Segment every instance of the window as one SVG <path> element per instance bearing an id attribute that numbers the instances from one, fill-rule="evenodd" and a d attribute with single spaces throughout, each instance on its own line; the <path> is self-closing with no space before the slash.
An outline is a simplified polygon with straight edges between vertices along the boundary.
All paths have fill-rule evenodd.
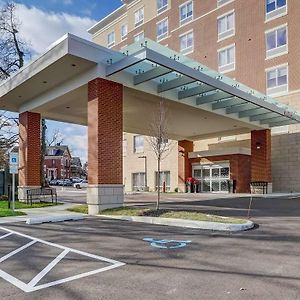
<path id="1" fill-rule="evenodd" d="M 107 39 L 107 43 L 108 47 L 113 47 L 115 43 L 115 34 L 116 33 L 112 32 L 108 34 Z"/>
<path id="2" fill-rule="evenodd" d="M 168 0 L 157 0 L 157 13 L 159 14 L 166 10 L 168 7 Z"/>
<path id="3" fill-rule="evenodd" d="M 134 15 L 135 17 L 135 25 L 136 27 L 144 23 L 144 8 L 140 8 L 140 9 L 136 11 Z"/>
<path id="4" fill-rule="evenodd" d="M 218 8 L 220 6 L 222 6 L 228 3 L 234 1 L 232 0 L 217 0 L 217 4 Z"/>
<path id="5" fill-rule="evenodd" d="M 167 37 L 168 35 L 168 19 L 166 19 L 162 21 L 158 23 L 157 24 L 157 39 L 158 41 L 163 39 Z"/>
<path id="6" fill-rule="evenodd" d="M 273 94 L 271 95 L 287 92 L 288 90 L 288 69 L 287 65 L 283 65 L 285 66 L 280 66 L 269 70 L 268 69 L 266 74 L 267 78 L 267 93 L 268 95 Z"/>
<path id="7" fill-rule="evenodd" d="M 132 176 L 132 187 L 133 191 L 144 191 L 145 187 L 145 173 L 143 172 L 139 173 L 133 173 Z"/>
<path id="8" fill-rule="evenodd" d="M 268 32 L 266 32 L 266 56 L 267 58 L 271 58 L 277 56 L 287 53 L 287 27 L 285 24 L 284 26 Z"/>
<path id="9" fill-rule="evenodd" d="M 181 53 L 185 54 L 190 53 L 193 51 L 193 44 L 194 46 L 193 37 L 193 32 L 189 32 L 189 33 L 184 34 L 181 36 L 180 37 L 180 49 Z"/>
<path id="10" fill-rule="evenodd" d="M 123 26 L 122 24 L 121 31 L 121 39 L 123 40 L 127 38 L 128 30 L 128 26 L 129 25 L 125 24 Z"/>
<path id="11" fill-rule="evenodd" d="M 180 6 L 179 11 L 180 9 L 180 25 L 181 25 L 187 22 L 192 20 L 193 18 L 193 1 L 188 1 L 190 2 L 184 3 L 184 4 Z"/>
<path id="12" fill-rule="evenodd" d="M 235 45 L 231 45 L 231 46 L 221 49 L 218 52 L 219 70 L 219 71 L 224 73 L 227 72 L 231 71 L 235 69 Z"/>
<path id="13" fill-rule="evenodd" d="M 218 40 L 222 40 L 229 37 L 234 35 L 235 33 L 235 16 L 234 12 L 231 12 L 227 14 L 218 18 Z"/>
<path id="14" fill-rule="evenodd" d="M 165 187 L 166 191 L 170 191 L 170 171 L 163 171 L 161 172 L 160 173 L 160 180 L 159 187 L 162 192 L 164 187 Z M 158 188 L 158 172 L 155 172 L 155 181 L 156 191 Z"/>
<path id="15" fill-rule="evenodd" d="M 138 136 L 134 136 L 134 153 L 140 153 L 144 152 L 144 136 L 140 135 L 136 135 Z"/>
<path id="16" fill-rule="evenodd" d="M 144 32 L 142 32 L 134 36 L 134 42 L 137 42 L 142 40 L 143 38 L 144 40 Z"/>
<path id="17" fill-rule="evenodd" d="M 268 20 L 276 18 L 287 14 L 287 0 L 266 0 L 266 20 Z"/>

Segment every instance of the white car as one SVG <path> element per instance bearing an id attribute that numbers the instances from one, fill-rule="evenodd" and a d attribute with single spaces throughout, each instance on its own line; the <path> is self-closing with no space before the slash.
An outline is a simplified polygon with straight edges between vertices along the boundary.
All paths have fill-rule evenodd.
<path id="1" fill-rule="evenodd" d="M 86 180 L 82 180 L 81 182 L 75 183 L 73 185 L 76 189 L 87 188 L 88 184 L 88 181 Z"/>

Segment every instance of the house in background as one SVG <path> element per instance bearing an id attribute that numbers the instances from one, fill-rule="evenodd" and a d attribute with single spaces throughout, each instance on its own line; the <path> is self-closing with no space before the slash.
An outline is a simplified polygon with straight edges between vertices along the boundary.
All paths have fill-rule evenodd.
<path id="1" fill-rule="evenodd" d="M 81 177 L 86 177 L 86 173 L 83 168 L 80 157 L 72 157 L 71 162 L 71 176 L 72 178 L 76 177 L 83 178 Z"/>
<path id="2" fill-rule="evenodd" d="M 46 149 L 46 153 L 44 163 L 44 169 L 46 176 L 45 176 L 47 180 L 59 179 L 63 179 L 70 178 L 71 176 L 71 163 L 72 157 L 70 152 L 68 146 L 59 144 L 55 146 L 48 146 Z"/>

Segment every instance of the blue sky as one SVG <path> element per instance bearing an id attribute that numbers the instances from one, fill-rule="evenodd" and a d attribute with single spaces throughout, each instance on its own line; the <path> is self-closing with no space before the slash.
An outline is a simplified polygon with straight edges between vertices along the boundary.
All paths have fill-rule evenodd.
<path id="1" fill-rule="evenodd" d="M 50 45 L 66 33 L 72 33 L 87 39 L 91 38 L 86 30 L 114 10 L 122 5 L 121 0 L 49 0 L 45 1 L 35 0 L 25 0 L 23 1 L 15 1 L 17 4 L 17 15 L 21 25 L 20 32 L 22 36 L 30 45 L 33 57 L 38 56 L 45 52 Z M 56 129 L 60 129 L 64 143 L 70 146 L 73 156 L 80 156 L 84 163 L 87 159 L 87 127 L 61 123 L 59 122 L 47 121 L 48 134 L 51 136 Z M 0 5 L 4 1 L 0 0 Z"/>
<path id="2" fill-rule="evenodd" d="M 102 18 L 117 8 L 122 4 L 120 0 L 48 0 L 44 1 L 36 0 L 25 0 L 23 1 L 17 1 L 15 2 L 23 4 L 29 7 L 33 6 L 41 10 L 50 12 L 51 11 L 55 13 L 66 13 L 82 17 L 87 17 L 98 20 Z"/>

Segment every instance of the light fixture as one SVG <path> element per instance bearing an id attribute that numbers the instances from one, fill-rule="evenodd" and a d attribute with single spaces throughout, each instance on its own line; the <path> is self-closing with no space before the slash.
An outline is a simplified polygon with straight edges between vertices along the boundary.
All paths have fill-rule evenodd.
<path id="1" fill-rule="evenodd" d="M 260 142 L 256 142 L 256 149 L 259 150 L 260 150 L 262 145 L 261 144 Z"/>

